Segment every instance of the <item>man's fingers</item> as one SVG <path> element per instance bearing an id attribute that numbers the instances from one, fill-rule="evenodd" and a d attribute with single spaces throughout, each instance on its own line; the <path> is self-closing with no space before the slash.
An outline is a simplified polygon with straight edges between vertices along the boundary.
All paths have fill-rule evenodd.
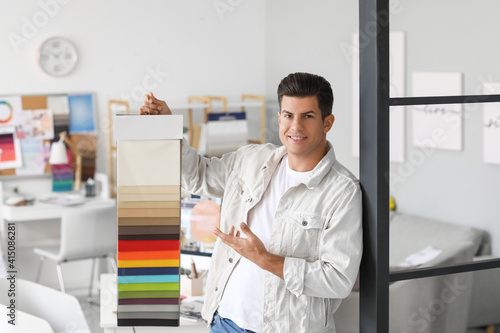
<path id="1" fill-rule="evenodd" d="M 146 101 L 144 105 L 140 107 L 140 114 L 151 114 L 155 115 L 156 114 L 160 114 L 163 109 L 164 108 L 160 105 L 152 103 L 148 103 Z"/>
<path id="2" fill-rule="evenodd" d="M 146 95 L 149 100 L 150 103 L 154 103 L 163 102 L 163 101 L 156 98 L 152 92 L 150 92 L 150 93 Z"/>
<path id="3" fill-rule="evenodd" d="M 159 101 L 154 95 L 151 91 L 150 94 L 149 94 L 153 102 L 155 102 Z"/>
<path id="4" fill-rule="evenodd" d="M 240 225 L 241 231 L 248 237 L 255 235 L 253 233 L 246 223 L 242 222 Z"/>
<path id="5" fill-rule="evenodd" d="M 143 96 L 143 98 L 145 105 L 147 104 L 159 106 L 160 105 L 159 102 L 162 102 L 154 96 L 152 92 L 150 92 L 150 93 Z"/>
<path id="6" fill-rule="evenodd" d="M 214 227 L 213 230 L 214 235 L 218 237 L 225 243 L 233 236 L 229 234 L 227 234 L 221 231 L 218 227 Z"/>
<path id="7" fill-rule="evenodd" d="M 232 246 L 236 243 L 236 238 L 240 238 L 240 233 L 239 229 L 235 234 L 235 228 L 236 227 L 232 226 L 227 234 L 223 232 L 218 228 L 217 227 L 213 228 L 213 234 L 217 237 L 221 239 L 225 244 Z"/>
<path id="8" fill-rule="evenodd" d="M 144 112 L 140 114 L 148 114 L 148 108 L 149 110 L 149 114 L 172 114 L 172 113 L 168 106 L 166 102 L 162 100 L 156 98 L 152 92 L 149 93 L 143 96 L 144 103 L 142 107 L 142 112 Z"/>
<path id="9" fill-rule="evenodd" d="M 160 111 L 150 108 L 146 106 L 142 106 L 140 109 L 140 114 L 143 115 L 155 115 L 160 114 Z"/>
<path id="10" fill-rule="evenodd" d="M 151 109 L 162 110 L 163 108 L 161 104 L 159 103 L 160 101 L 156 99 L 152 100 L 153 99 L 148 99 L 148 95 L 145 95 L 144 98 L 144 106 L 150 107 Z"/>
<path id="11" fill-rule="evenodd" d="M 217 227 L 214 227 L 212 231 L 215 236 L 220 237 L 222 233 L 222 235 L 223 235 L 222 231 Z"/>

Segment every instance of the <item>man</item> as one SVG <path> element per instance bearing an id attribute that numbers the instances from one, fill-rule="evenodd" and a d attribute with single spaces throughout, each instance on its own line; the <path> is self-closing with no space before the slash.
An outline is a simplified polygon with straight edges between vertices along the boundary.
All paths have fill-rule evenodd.
<path id="1" fill-rule="evenodd" d="M 361 192 L 357 179 L 335 159 L 333 147 L 325 138 L 335 119 L 332 114 L 333 94 L 330 84 L 322 77 L 306 73 L 293 73 L 284 78 L 277 89 L 280 110 L 278 114 L 281 148 L 271 144 L 245 146 L 220 158 L 207 159 L 201 156 L 184 141 L 183 146 L 183 162 L 182 187 L 193 193 L 223 198 L 220 229 L 215 229 L 214 234 L 219 237 L 214 249 L 205 294 L 203 316 L 211 325 L 211 332 L 334 332 L 333 314 L 351 290 L 356 278 L 362 251 L 361 210 Z M 167 105 L 150 94 L 145 96 L 145 101 L 140 114 L 171 114 Z"/>

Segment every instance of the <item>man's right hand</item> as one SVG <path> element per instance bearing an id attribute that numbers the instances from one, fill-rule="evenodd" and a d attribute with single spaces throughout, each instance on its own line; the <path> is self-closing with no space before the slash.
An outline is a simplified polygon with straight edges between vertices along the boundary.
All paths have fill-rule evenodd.
<path id="1" fill-rule="evenodd" d="M 152 114 L 150 115 L 166 114 L 171 115 L 172 113 L 165 101 L 157 99 L 153 94 L 151 91 L 149 94 L 144 95 L 144 102 L 143 106 L 140 107 L 140 114 L 142 115 L 146 114 L 147 115 Z"/>

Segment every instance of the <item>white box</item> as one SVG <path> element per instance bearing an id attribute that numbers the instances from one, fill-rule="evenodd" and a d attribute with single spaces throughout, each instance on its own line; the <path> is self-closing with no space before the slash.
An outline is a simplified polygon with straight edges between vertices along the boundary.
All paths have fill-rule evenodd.
<path id="1" fill-rule="evenodd" d="M 188 297 L 195 296 L 202 296 L 203 294 L 203 280 L 202 278 L 192 279 L 190 278 L 186 275 L 181 275 L 180 286 L 181 291 L 181 295 L 188 296 Z"/>

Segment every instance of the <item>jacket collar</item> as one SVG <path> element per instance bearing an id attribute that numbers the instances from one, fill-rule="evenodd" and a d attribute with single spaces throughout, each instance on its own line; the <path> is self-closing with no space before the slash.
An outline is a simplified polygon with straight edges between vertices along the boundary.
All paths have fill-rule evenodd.
<path id="1" fill-rule="evenodd" d="M 318 186 L 323 179 L 326 175 L 331 169 L 336 161 L 336 158 L 333 146 L 327 139 L 326 143 L 327 149 L 327 153 L 314 168 L 312 174 L 303 182 L 309 189 L 313 189 Z M 277 166 L 283 157 L 287 152 L 285 147 L 281 146 L 274 152 L 264 164 L 261 169 L 262 170 L 267 168 L 269 172 L 274 173 Z"/>

